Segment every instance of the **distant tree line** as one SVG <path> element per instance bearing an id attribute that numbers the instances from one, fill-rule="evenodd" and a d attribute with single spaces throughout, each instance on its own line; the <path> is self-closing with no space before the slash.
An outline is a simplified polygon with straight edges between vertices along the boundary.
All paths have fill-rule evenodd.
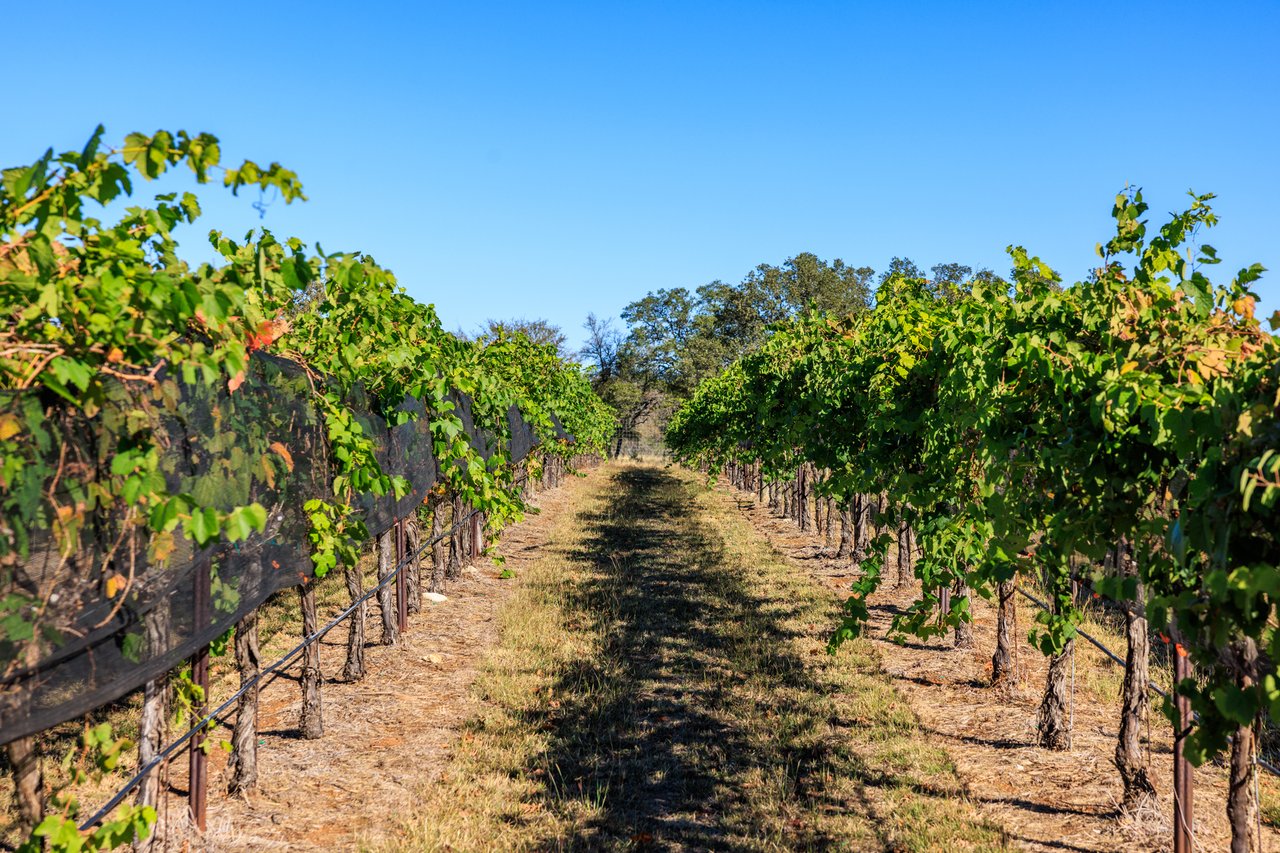
<path id="1" fill-rule="evenodd" d="M 579 354 L 591 373 L 595 389 L 618 413 L 623 434 L 633 430 L 655 411 L 686 399 L 703 379 L 720 373 L 737 358 L 762 346 L 772 328 L 812 310 L 848 316 L 873 306 L 876 288 L 894 275 L 926 280 L 939 298 L 952 298 L 971 289 L 974 282 L 999 282 L 1004 280 L 990 270 L 952 262 L 935 264 L 927 275 L 911 259 L 895 257 L 879 278 L 871 267 L 850 265 L 840 259 L 828 262 L 807 251 L 785 260 L 781 265 L 759 264 L 737 284 L 716 280 L 692 290 L 682 287 L 657 289 L 626 306 L 620 315 L 626 329 L 590 313 L 584 325 L 588 337 Z"/>
<path id="2" fill-rule="evenodd" d="M 584 324 L 587 338 L 578 353 L 598 394 L 618 412 L 621 436 L 631 433 L 648 418 L 687 399 L 702 380 L 719 373 L 739 357 L 760 347 L 770 334 L 770 329 L 813 310 L 847 316 L 873 307 L 877 286 L 895 276 L 926 280 L 937 298 L 951 299 L 970 290 L 975 282 L 997 283 L 1004 280 L 990 270 L 953 262 L 934 264 L 927 275 L 909 258 L 894 257 L 879 277 L 870 266 L 852 266 L 839 258 L 829 262 L 805 251 L 777 265 L 759 264 L 736 284 L 716 280 L 696 288 L 660 288 L 627 305 L 621 313 L 622 324 L 590 313 Z M 504 334 L 523 334 L 538 343 L 550 344 L 568 356 L 563 330 L 542 319 L 490 320 L 478 336 L 489 338 Z"/>

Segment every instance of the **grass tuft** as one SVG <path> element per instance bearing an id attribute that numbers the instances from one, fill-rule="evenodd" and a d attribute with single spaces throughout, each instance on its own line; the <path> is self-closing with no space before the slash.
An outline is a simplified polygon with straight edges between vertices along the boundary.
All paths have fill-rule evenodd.
<path id="1" fill-rule="evenodd" d="M 792 570 L 733 509 L 715 498 L 695 474 L 647 465 L 619 464 L 611 468 L 556 525 L 543 557 L 528 567 L 500 618 L 501 637 L 476 684 L 482 709 L 467 723 L 448 771 L 424 790 L 402 833 L 379 850 L 691 849 L 704 850 L 978 850 L 1004 847 L 1004 833 L 978 816 L 944 751 L 927 739 L 904 701 L 880 673 L 870 644 L 850 642 L 835 657 L 825 653 L 826 633 L 836 619 L 835 604 L 823 588 Z"/>

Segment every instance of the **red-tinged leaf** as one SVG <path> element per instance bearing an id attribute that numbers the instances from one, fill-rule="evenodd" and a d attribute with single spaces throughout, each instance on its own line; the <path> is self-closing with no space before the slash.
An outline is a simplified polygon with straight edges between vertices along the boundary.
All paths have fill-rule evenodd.
<path id="1" fill-rule="evenodd" d="M 276 441 L 269 444 L 269 449 L 278 454 L 284 461 L 289 471 L 292 472 L 294 468 L 294 462 L 291 454 L 287 447 L 280 441 Z"/>

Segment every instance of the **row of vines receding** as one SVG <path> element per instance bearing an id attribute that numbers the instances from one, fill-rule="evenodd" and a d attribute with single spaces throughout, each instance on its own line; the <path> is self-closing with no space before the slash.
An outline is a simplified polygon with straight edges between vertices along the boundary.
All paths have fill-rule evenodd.
<path id="1" fill-rule="evenodd" d="M 1205 195 L 1155 230 L 1148 230 L 1141 192 L 1127 191 L 1115 200 L 1116 234 L 1097 248 L 1102 262 L 1087 280 L 1064 288 L 1057 273 L 1019 247 L 1010 247 L 1012 282 L 989 277 L 956 287 L 895 275 L 880 286 L 873 308 L 844 317 L 815 312 L 776 327 L 765 344 L 701 386 L 674 417 L 666 438 L 677 456 L 765 492 L 766 483 L 799 480 L 791 489 L 814 488 L 855 532 L 872 525 L 882 533 L 860 543 L 862 571 L 832 646 L 865 630 L 869 598 L 893 569 L 920 581 L 918 601 L 895 619 L 895 630 L 927 637 L 954 632 L 965 643 L 975 596 L 999 602 L 1002 627 L 993 661 L 995 681 L 1007 678 L 1013 589 L 1036 587 L 1049 597 L 1030 638 L 1051 661 L 1038 727 L 1042 746 L 1069 748 L 1069 720 L 1063 719 L 1063 666 L 1080 625 L 1080 586 L 1120 604 L 1126 616 L 1130 667 L 1116 759 L 1129 809 L 1154 793 L 1135 729 L 1147 702 L 1148 635 L 1170 639 L 1172 654 L 1193 664 L 1173 689 L 1190 708 L 1182 751 L 1194 765 L 1230 753 L 1231 793 L 1228 808 L 1236 849 L 1248 849 L 1258 812 L 1252 782 L 1261 724 L 1280 717 L 1275 604 L 1280 591 L 1280 346 L 1254 315 L 1259 265 L 1242 269 L 1226 284 L 1215 284 L 1207 273 L 1220 259 L 1200 235 L 1217 220 Z"/>
<path id="2" fill-rule="evenodd" d="M 206 704 L 205 687 L 183 660 L 198 649 L 227 653 L 233 630 L 241 675 L 257 666 L 255 610 L 286 586 L 302 591 L 303 635 L 315 637 L 313 586 L 332 571 L 345 573 L 354 615 L 347 675 L 360 677 L 365 598 L 357 562 L 377 542 L 380 581 L 394 570 L 387 555 L 393 534 L 426 544 L 429 537 L 475 553 L 525 511 L 529 481 L 551 480 L 604 447 L 617 422 L 578 366 L 520 334 L 464 339 L 445 331 L 431 306 L 415 302 L 375 260 L 360 253 L 325 253 L 263 230 L 236 240 L 214 230 L 208 237 L 216 262 L 191 263 L 175 236 L 202 214 L 193 192 L 162 193 L 144 204 L 130 204 L 138 184 L 186 168 L 197 183 L 276 192 L 288 203 L 305 199 L 298 176 L 278 164 L 225 167 L 216 137 L 162 131 L 107 147 L 100 127 L 81 151 L 46 154 L 30 166 L 3 170 L 0 205 L 0 460 L 0 730 L 32 849 L 107 849 L 149 835 L 157 815 L 146 795 L 89 826 L 72 791 L 86 779 L 145 764 L 156 754 L 163 717 L 189 723 Z M 35 735 L 146 685 L 138 762 L 110 726 L 85 726 L 60 767 L 41 767 Z M 415 600 L 458 560 L 446 557 L 427 580 L 410 567 Z M 233 748 L 251 749 L 256 739 L 239 732 Z M 390 633 L 388 589 L 377 591 Z M 319 687 L 304 661 L 304 689 Z"/>

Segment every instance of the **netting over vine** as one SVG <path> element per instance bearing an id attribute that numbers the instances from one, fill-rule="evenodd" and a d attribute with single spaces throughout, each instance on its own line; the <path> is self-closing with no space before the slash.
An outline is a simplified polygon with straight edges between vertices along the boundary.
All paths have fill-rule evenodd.
<path id="1" fill-rule="evenodd" d="M 52 528 L 35 533 L 25 556 L 0 567 L 0 594 L 39 602 L 35 618 L 0 630 L 0 741 L 9 742 L 88 712 L 177 667 L 187 657 L 225 633 L 273 593 L 313 578 L 307 502 L 331 496 L 333 475 L 324 419 L 315 404 L 315 376 L 293 362 L 257 353 L 237 386 L 180 382 L 161 373 L 140 399 L 136 386 L 110 385 L 99 410 L 89 417 L 82 409 L 52 407 L 42 419 L 45 428 L 33 438 L 51 473 L 43 485 L 55 510 Z M 440 477 L 430 422 L 422 402 L 407 397 L 400 409 L 411 418 L 392 428 L 355 393 L 349 403 L 362 432 L 371 438 L 383 471 L 406 480 L 409 489 L 400 497 L 359 492 L 354 503 L 370 535 L 377 536 L 421 503 Z M 127 522 L 100 501 L 93 484 L 128 460 L 128 440 L 106 448 L 104 435 L 126 435 L 146 432 L 162 450 L 159 469 L 170 494 L 187 496 L 196 513 L 223 514 L 222 533 L 201 545 L 162 516 L 175 511 L 171 502 L 150 508 L 148 523 Z M 476 425 L 469 396 L 455 393 L 449 397 L 471 445 L 486 459 L 500 449 L 512 464 L 526 456 L 538 443 L 534 428 L 513 405 L 504 424 Z M 36 394 L 9 393 L 0 398 L 0 416 L 43 404 Z M 210 577 L 208 603 L 197 597 L 197 581 L 205 571 Z M 66 525 L 81 525 L 75 537 L 59 536 Z M 72 553 L 61 552 L 59 541 L 78 541 Z M 120 430 L 120 420 L 143 419 Z"/>

